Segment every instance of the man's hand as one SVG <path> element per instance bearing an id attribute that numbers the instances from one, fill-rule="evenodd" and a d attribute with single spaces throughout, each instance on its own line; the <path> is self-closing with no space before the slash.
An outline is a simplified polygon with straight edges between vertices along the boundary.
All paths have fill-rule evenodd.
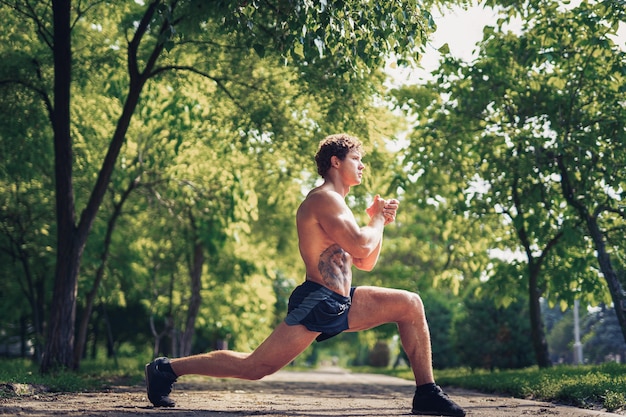
<path id="1" fill-rule="evenodd" d="M 394 221 L 396 216 L 396 212 L 399 206 L 399 202 L 397 199 L 383 200 L 379 195 L 375 195 L 373 203 L 368 207 L 366 211 L 368 215 L 372 218 L 378 214 L 382 214 L 385 220 L 384 224 L 386 225 Z"/>
<path id="2" fill-rule="evenodd" d="M 397 210 L 399 206 L 399 201 L 396 199 L 390 199 L 385 201 L 385 206 L 384 204 L 383 212 L 385 219 L 385 225 L 386 225 L 394 221 L 395 221 L 396 215 Z"/>

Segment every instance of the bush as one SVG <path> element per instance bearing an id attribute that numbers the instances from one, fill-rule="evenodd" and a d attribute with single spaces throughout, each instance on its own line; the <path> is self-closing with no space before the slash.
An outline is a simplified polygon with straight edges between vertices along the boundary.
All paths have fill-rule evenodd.
<path id="1" fill-rule="evenodd" d="M 535 364 L 534 353 L 531 342 L 528 337 L 530 326 L 528 319 L 527 304 L 524 300 L 517 300 L 507 307 L 497 307 L 492 299 L 472 299 L 468 297 L 464 300 L 465 314 L 457 318 L 455 325 L 457 341 L 457 349 L 462 364 L 471 368 L 481 368 L 490 370 L 523 368 Z"/>

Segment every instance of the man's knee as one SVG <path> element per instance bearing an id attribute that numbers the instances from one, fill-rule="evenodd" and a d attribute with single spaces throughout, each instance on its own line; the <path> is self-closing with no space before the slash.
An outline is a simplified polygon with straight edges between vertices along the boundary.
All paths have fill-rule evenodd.
<path id="1" fill-rule="evenodd" d="M 407 311 L 411 311 L 411 315 L 419 314 L 417 315 L 424 315 L 424 306 L 421 297 L 417 293 L 406 291 L 405 296 L 407 307 Z"/>

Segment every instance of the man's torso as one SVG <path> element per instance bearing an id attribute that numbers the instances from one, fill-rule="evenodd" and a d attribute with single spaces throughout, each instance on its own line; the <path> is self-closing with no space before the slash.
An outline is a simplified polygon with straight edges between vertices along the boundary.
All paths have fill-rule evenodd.
<path id="1" fill-rule="evenodd" d="M 323 210 L 328 210 L 323 198 L 314 194 L 327 192 L 318 188 L 310 193 L 300 206 L 297 216 L 297 223 L 300 252 L 306 267 L 307 279 L 318 283 L 341 295 L 347 296 L 350 292 L 352 277 L 352 256 L 338 245 L 323 228 L 319 221 L 319 213 Z M 345 210 L 349 210 L 346 205 Z"/>

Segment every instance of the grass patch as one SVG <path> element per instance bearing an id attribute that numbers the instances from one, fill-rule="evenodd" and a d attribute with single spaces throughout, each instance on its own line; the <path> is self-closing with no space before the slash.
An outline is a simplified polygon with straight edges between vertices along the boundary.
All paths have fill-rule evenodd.
<path id="1" fill-rule="evenodd" d="M 491 372 L 483 370 L 455 369 L 442 370 L 436 371 L 436 378 L 439 385 L 453 386 L 488 393 L 503 394 L 515 397 L 554 402 L 584 408 L 603 408 L 609 411 L 618 411 L 626 408 L 626 365 L 608 363 L 600 366 L 556 366 L 546 369 L 540 369 L 536 367 L 519 370 L 503 370 Z M 384 370 L 372 368 L 367 368 L 367 372 L 378 372 L 396 376 L 407 379 L 414 379 L 410 369 L 394 370 Z M 355 371 L 366 371 L 363 367 Z"/>
<path id="2" fill-rule="evenodd" d="M 116 361 L 112 360 L 86 360 L 81 363 L 81 369 L 77 372 L 62 370 L 43 375 L 39 371 L 38 365 L 30 360 L 20 359 L 0 359 L 0 389 L 0 397 L 14 396 L 17 390 L 7 388 L 29 386 L 41 391 L 56 392 L 81 392 L 101 390 L 114 385 L 129 386 L 139 384 L 143 379 L 143 370 L 144 362 L 137 358 L 121 358 Z"/>

